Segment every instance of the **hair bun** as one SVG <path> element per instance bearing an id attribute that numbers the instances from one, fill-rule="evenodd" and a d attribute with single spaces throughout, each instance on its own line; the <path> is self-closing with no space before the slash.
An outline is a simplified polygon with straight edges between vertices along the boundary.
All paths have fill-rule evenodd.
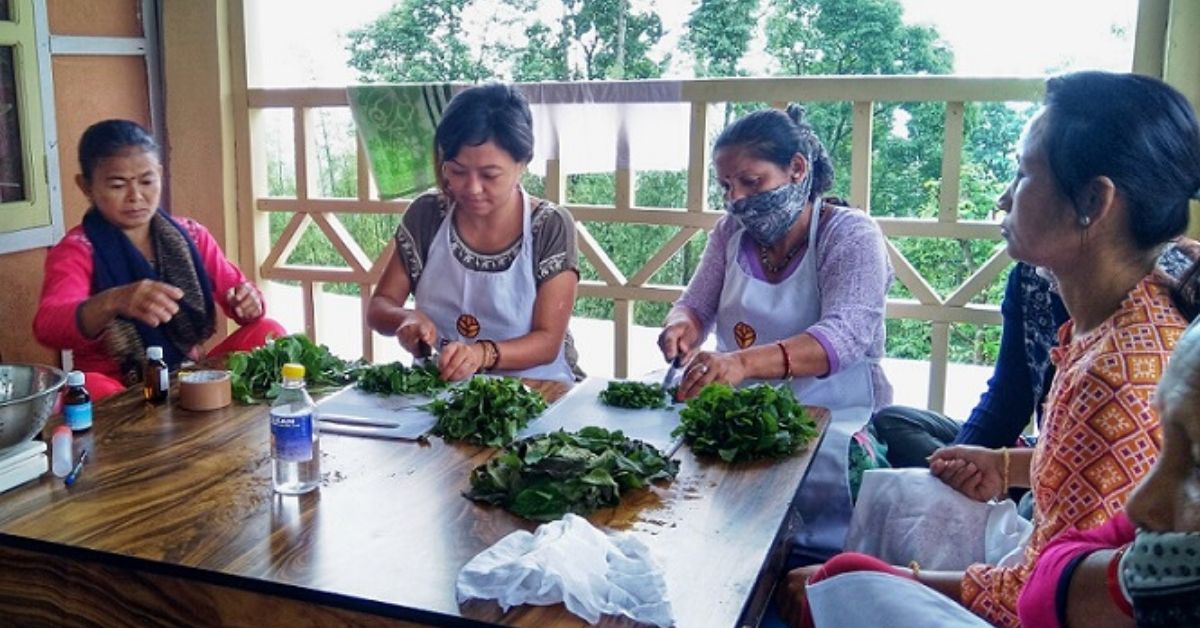
<path id="1" fill-rule="evenodd" d="M 803 123 L 806 115 L 806 109 L 801 105 L 793 103 L 786 106 L 786 113 L 790 119 L 798 125 Z"/>

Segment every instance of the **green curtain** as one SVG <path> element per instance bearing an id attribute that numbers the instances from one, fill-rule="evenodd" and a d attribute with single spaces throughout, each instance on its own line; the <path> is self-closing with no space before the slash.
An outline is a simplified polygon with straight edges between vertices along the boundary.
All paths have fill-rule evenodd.
<path id="1" fill-rule="evenodd" d="M 354 86 L 347 88 L 348 99 L 359 137 L 362 143 L 381 198 L 386 200 L 411 196 L 435 186 L 438 178 L 434 169 L 434 134 L 442 113 L 454 90 L 452 84 L 395 84 Z"/>

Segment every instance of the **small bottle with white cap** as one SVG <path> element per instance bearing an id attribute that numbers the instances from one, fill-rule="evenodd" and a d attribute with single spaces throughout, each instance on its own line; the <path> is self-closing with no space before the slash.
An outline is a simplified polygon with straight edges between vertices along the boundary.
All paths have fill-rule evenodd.
<path id="1" fill-rule="evenodd" d="M 85 387 L 86 380 L 84 372 L 75 370 L 68 373 L 67 388 L 63 397 L 63 414 L 66 425 L 74 432 L 86 431 L 92 427 L 92 405 L 91 398 Z"/>
<path id="2" fill-rule="evenodd" d="M 169 368 L 163 359 L 163 351 L 161 346 L 149 346 L 147 350 L 147 358 L 143 373 L 144 398 L 148 401 L 155 404 L 161 404 L 167 400 L 169 393 Z"/>

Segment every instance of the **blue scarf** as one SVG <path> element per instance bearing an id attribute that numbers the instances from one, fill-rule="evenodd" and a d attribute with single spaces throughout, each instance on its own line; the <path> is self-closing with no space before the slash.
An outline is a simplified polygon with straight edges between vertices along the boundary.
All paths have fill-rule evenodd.
<path id="1" fill-rule="evenodd" d="M 117 360 L 128 384 L 140 379 L 140 366 L 147 346 L 162 346 L 167 364 L 174 369 L 188 357 L 191 350 L 215 332 L 215 309 L 210 279 L 194 242 L 184 228 L 160 208 L 150 222 L 151 233 L 160 269 L 156 269 L 134 245 L 123 231 L 106 220 L 99 211 L 92 208 L 83 216 L 82 227 L 93 247 L 92 294 L 147 279 L 169 283 L 182 289 L 186 295 L 179 301 L 180 310 L 168 323 L 153 327 L 136 320 L 119 317 L 105 331 L 105 339 L 111 355 Z"/>

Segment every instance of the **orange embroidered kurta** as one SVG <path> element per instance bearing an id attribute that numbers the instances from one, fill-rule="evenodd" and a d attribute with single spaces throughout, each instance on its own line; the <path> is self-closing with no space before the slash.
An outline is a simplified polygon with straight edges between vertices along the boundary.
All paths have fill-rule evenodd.
<path id="1" fill-rule="evenodd" d="M 988 565 L 972 565 L 962 580 L 962 603 L 995 626 L 1018 626 L 1017 599 L 1031 568 L 1048 541 L 1071 527 L 1086 530 L 1103 524 L 1122 509 L 1127 497 L 1156 460 L 1162 441 L 1160 421 L 1151 399 L 1173 348 L 1188 324 L 1172 303 L 1169 290 L 1152 275 L 1142 280 L 1127 296 L 1116 313 L 1094 330 L 1076 335 L 1070 320 L 1059 330 L 1059 345 L 1050 355 L 1058 370 L 1047 398 L 1043 430 L 1033 456 L 1034 529 L 1021 565 L 1004 568 Z"/>

